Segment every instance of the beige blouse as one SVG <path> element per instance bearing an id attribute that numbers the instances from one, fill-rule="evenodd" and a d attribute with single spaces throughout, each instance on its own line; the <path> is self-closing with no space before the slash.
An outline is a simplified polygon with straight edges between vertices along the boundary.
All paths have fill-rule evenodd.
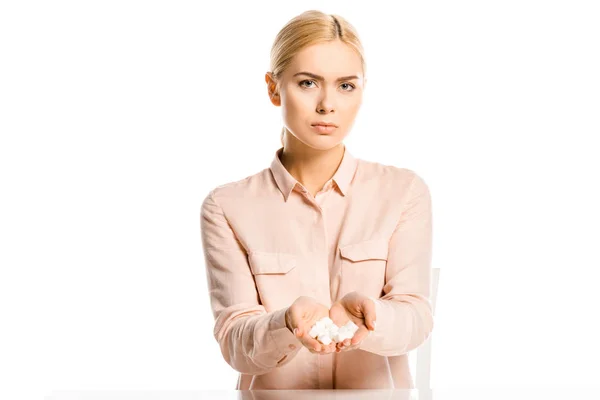
<path id="1" fill-rule="evenodd" d="M 367 389 L 414 388 L 407 353 L 422 344 L 432 331 L 434 323 L 430 299 L 431 285 L 432 222 L 430 193 L 425 181 L 412 170 L 354 158 L 346 147 L 342 161 L 335 174 L 314 197 L 285 169 L 279 157 L 283 149 L 279 147 L 269 168 L 241 180 L 216 187 L 205 198 L 201 207 L 201 236 L 211 308 L 214 316 L 214 335 L 226 362 L 240 373 L 236 389 Z M 328 306 L 353 290 L 375 299 L 377 327 L 361 343 L 358 349 L 324 355 L 312 354 L 285 325 L 285 310 L 300 296 L 310 296 Z"/>

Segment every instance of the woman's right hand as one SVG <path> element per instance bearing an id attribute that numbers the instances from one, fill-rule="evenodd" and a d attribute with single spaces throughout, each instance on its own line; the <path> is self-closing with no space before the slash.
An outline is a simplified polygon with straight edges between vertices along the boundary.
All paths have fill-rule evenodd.
<path id="1" fill-rule="evenodd" d="M 285 315 L 286 325 L 293 333 L 296 329 L 295 335 L 304 346 L 313 354 L 327 354 L 336 351 L 336 343 L 332 341 L 329 345 L 325 345 L 309 335 L 310 330 L 317 321 L 325 317 L 329 317 L 329 309 L 312 297 L 300 296 L 288 309 Z"/>

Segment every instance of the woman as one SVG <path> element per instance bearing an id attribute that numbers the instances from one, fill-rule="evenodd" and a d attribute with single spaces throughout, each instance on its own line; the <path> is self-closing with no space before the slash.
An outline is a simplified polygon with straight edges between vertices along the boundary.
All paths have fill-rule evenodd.
<path id="1" fill-rule="evenodd" d="M 201 233 L 211 305 L 215 320 L 214 334 L 226 362 L 240 373 L 236 389 L 257 389 L 414 388 L 406 354 L 426 340 L 434 326 L 430 301 L 431 201 L 427 185 L 414 171 L 354 158 L 342 142 L 351 129 L 360 106 L 366 80 L 362 47 L 355 29 L 342 17 L 311 10 L 293 18 L 278 34 L 271 50 L 271 70 L 265 76 L 270 102 L 283 109 L 282 147 L 276 151 L 270 167 L 244 179 L 216 187 L 204 199 L 201 210 Z M 309 335 L 310 327 L 324 317 L 330 317 L 338 327 L 351 320 L 359 327 L 353 338 L 340 343 L 323 344 Z"/>

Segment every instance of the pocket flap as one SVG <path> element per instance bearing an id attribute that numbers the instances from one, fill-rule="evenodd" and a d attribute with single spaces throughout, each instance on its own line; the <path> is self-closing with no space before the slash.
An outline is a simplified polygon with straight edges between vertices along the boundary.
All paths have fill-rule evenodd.
<path id="1" fill-rule="evenodd" d="M 371 259 L 387 260 L 388 254 L 388 240 L 378 238 L 347 245 L 340 247 L 341 255 L 343 257 L 353 261 L 357 261 Z"/>
<path id="2" fill-rule="evenodd" d="M 272 252 L 261 252 L 255 251 L 249 253 L 248 257 L 251 270 L 253 274 L 284 274 L 296 267 L 296 262 L 297 260 L 295 255 L 291 254 Z"/>

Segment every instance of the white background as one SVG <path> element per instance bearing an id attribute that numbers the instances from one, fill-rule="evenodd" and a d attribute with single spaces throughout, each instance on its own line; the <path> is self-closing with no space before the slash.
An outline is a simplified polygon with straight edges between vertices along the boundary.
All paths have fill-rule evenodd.
<path id="1" fill-rule="evenodd" d="M 433 346 L 431 387 L 576 387 L 596 385 L 600 352 L 598 316 L 599 241 L 600 27 L 597 1 L 526 1 L 350 2 L 346 0 L 289 2 L 111 1 L 2 2 L 0 8 L 0 375 L 2 390 L 23 398 L 40 398 L 54 390 L 91 389 L 190 390 L 234 388 L 238 374 L 225 363 L 214 338 L 200 237 L 199 206 L 212 187 L 253 175 L 269 165 L 280 144 L 281 110 L 269 103 L 264 76 L 269 68 L 269 51 L 275 35 L 291 17 L 311 8 L 343 16 L 357 28 L 366 51 L 368 84 L 356 124 L 344 142 L 355 157 L 414 170 L 427 181 L 432 194 L 434 221 L 433 267 L 441 268 Z"/>

